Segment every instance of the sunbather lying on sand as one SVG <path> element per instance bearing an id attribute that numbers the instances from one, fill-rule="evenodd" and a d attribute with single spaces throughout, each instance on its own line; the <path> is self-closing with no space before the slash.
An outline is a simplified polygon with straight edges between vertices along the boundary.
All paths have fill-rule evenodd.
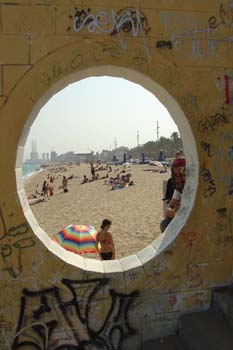
<path id="1" fill-rule="evenodd" d="M 45 201 L 45 198 L 42 196 L 33 194 L 28 197 L 28 201 L 29 205 L 31 205 Z"/>

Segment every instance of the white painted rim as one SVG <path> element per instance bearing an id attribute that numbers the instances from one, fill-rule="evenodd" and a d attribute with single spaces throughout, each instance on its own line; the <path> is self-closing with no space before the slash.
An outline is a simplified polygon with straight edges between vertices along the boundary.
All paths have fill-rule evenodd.
<path id="1" fill-rule="evenodd" d="M 132 69 L 108 65 L 106 66 L 94 67 L 78 71 L 67 76 L 55 84 L 38 100 L 29 116 L 21 135 L 17 149 L 16 168 L 16 176 L 17 190 L 19 198 L 25 217 L 34 233 L 49 250 L 64 261 L 83 270 L 101 273 L 118 273 L 142 267 L 146 263 L 155 258 L 165 250 L 176 238 L 187 221 L 194 204 L 198 181 L 198 173 L 199 167 L 196 143 L 192 131 L 183 111 L 174 98 L 161 86 L 150 78 Z M 74 83 L 89 77 L 97 77 L 102 76 L 120 77 L 142 86 L 156 96 L 167 109 L 177 125 L 182 139 L 186 158 L 187 167 L 192 168 L 192 174 L 186 178 L 186 182 L 182 199 L 182 204 L 180 209 L 176 216 L 169 225 L 164 233 L 162 234 L 148 246 L 135 254 L 118 260 L 101 262 L 95 259 L 84 258 L 73 253 L 69 252 L 62 248 L 51 239 L 40 226 L 30 208 L 23 185 L 22 174 L 22 167 L 24 148 L 30 129 L 40 110 L 50 99 L 54 95 L 70 84 Z"/>

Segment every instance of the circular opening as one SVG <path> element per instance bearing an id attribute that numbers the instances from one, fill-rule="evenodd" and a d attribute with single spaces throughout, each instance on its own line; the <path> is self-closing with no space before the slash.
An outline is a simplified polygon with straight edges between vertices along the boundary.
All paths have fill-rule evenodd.
<path id="1" fill-rule="evenodd" d="M 122 75 L 122 69 L 115 67 L 108 67 L 108 76 L 124 76 L 126 79 L 141 85 L 157 97 L 168 110 L 179 128 L 184 147 L 188 170 L 188 175 L 182 201 L 182 206 L 178 214 L 164 233 L 160 237 L 138 253 L 116 261 L 110 262 L 116 266 L 112 269 L 119 270 L 126 269 L 141 265 L 161 252 L 176 236 L 186 221 L 193 204 L 197 181 L 197 158 L 195 144 L 191 130 L 182 111 L 175 101 L 163 88 L 153 81 L 143 75 L 127 69 Z M 29 223 L 36 234 L 49 248 L 53 252 L 69 262 L 80 267 L 88 268 L 97 271 L 103 271 L 102 263 L 98 261 L 90 262 L 90 259 L 86 259 L 61 249 L 45 234 L 44 230 L 40 227 L 29 206 L 26 198 L 26 194 L 23 188 L 20 173 L 21 173 L 23 148 L 27 136 L 30 130 L 30 126 L 36 117 L 39 111 L 52 96 L 72 82 L 81 80 L 84 76 L 102 76 L 106 70 L 103 66 L 102 69 L 94 69 L 80 72 L 61 81 L 50 89 L 36 105 L 30 116 L 22 134 L 19 144 L 16 167 L 18 192 L 25 215 Z"/>

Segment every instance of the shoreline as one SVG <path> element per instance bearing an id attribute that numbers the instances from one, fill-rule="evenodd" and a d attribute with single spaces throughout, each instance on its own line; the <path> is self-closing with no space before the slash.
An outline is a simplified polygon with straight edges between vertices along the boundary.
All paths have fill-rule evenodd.
<path id="1" fill-rule="evenodd" d="M 40 174 L 38 173 L 45 171 L 42 169 L 38 170 L 40 171 L 35 171 L 27 174 L 23 176 L 22 175 L 23 182 L 32 177 L 33 176 L 38 175 L 36 174 Z"/>

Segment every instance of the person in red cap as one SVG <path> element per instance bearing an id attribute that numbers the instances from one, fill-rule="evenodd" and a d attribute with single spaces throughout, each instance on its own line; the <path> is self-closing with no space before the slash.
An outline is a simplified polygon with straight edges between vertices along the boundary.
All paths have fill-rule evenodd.
<path id="1" fill-rule="evenodd" d="M 172 177 L 175 189 L 171 200 L 168 205 L 167 209 L 166 210 L 166 217 L 160 224 L 161 233 L 162 232 L 164 232 L 166 228 L 172 220 L 174 217 L 180 206 L 182 194 L 185 183 L 185 177 L 186 161 L 183 155 L 183 151 L 178 151 L 180 153 L 176 154 L 177 158 L 174 161 L 172 165 Z"/>
<path id="2" fill-rule="evenodd" d="M 172 165 L 172 177 L 175 189 L 179 191 L 181 194 L 183 191 L 183 190 L 185 183 L 185 174 L 186 162 L 185 158 L 179 158 L 175 160 L 174 161 Z"/>

